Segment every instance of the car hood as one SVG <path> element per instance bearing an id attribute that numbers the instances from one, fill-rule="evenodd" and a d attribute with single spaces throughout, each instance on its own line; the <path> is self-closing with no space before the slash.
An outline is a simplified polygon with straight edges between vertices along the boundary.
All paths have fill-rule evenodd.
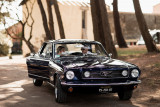
<path id="1" fill-rule="evenodd" d="M 113 59 L 107 57 L 95 58 L 91 57 L 93 58 L 89 58 L 85 57 L 87 58 L 78 58 L 62 59 L 57 62 L 67 69 L 71 69 L 84 68 L 109 68 L 107 67 L 112 68 L 118 68 L 116 67 L 124 68 L 135 67 L 135 65 L 119 60 Z"/>

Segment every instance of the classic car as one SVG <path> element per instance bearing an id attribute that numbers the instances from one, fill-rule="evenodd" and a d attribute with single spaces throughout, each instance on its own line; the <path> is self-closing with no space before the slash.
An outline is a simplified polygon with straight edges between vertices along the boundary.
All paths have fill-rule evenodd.
<path id="1" fill-rule="evenodd" d="M 149 30 L 149 32 L 151 36 L 156 44 L 160 44 L 160 30 L 155 29 L 153 30 Z M 145 43 L 142 35 L 140 35 L 140 37 L 136 44 L 139 45 L 145 45 Z"/>
<path id="2" fill-rule="evenodd" d="M 26 61 L 28 69 L 28 76 L 33 79 L 33 84 L 36 86 L 41 86 L 44 80 L 45 81 L 55 88 L 55 100 L 60 103 L 62 102 L 66 102 L 67 98 L 67 93 L 72 92 L 77 88 L 86 88 L 90 87 L 91 89 L 95 89 L 101 93 L 118 93 L 119 99 L 122 100 L 128 100 L 132 97 L 132 93 L 135 88 L 137 88 L 138 84 L 142 82 L 138 79 L 141 73 L 140 69 L 136 65 L 115 59 L 111 59 L 111 54 L 108 54 L 100 42 L 81 39 L 80 40 L 72 39 L 62 39 L 58 40 L 53 40 L 45 42 L 40 49 L 38 53 L 32 54 L 28 57 Z"/>

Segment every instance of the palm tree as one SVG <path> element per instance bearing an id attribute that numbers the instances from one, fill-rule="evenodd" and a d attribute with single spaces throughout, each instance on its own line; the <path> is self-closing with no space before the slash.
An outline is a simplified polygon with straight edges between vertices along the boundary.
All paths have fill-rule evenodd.
<path id="1" fill-rule="evenodd" d="M 148 28 L 143 14 L 141 10 L 141 9 L 140 5 L 139 0 L 133 0 L 134 7 L 136 16 L 140 31 L 142 35 L 146 45 L 146 47 L 149 53 L 150 52 L 159 52 L 158 48 L 157 48 L 155 43 L 152 38 L 148 30 Z"/>
<path id="2" fill-rule="evenodd" d="M 116 34 L 117 42 L 120 48 L 127 48 L 128 47 L 123 36 L 120 24 L 120 19 L 118 9 L 118 2 L 119 1 L 115 0 L 113 2 L 113 10 L 114 22 L 115 30 Z"/>

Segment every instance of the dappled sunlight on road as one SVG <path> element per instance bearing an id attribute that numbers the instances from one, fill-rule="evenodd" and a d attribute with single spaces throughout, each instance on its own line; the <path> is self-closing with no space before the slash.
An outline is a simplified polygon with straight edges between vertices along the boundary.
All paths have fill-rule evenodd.
<path id="1" fill-rule="evenodd" d="M 2 93 L 4 89 L 5 91 L 7 88 L 7 90 L 5 94 L 9 92 L 13 93 L 16 92 L 14 93 L 23 91 L 22 85 L 29 84 L 31 83 L 31 81 L 25 80 L 19 80 L 21 81 L 17 81 L 6 84 L 2 85 L 0 85 L 0 91 L 1 95 L 0 93 L 0 99 L 2 96 L 6 96 L 2 94 L 4 93 Z"/>
<path id="2" fill-rule="evenodd" d="M 127 106 L 134 107 L 138 107 L 134 105 L 133 106 L 132 101 L 127 101 L 123 102 L 119 101 L 117 94 L 97 94 L 85 92 L 79 93 L 73 93 L 68 95 L 68 101 L 66 104 L 62 104 L 56 103 L 54 94 L 54 88 L 45 82 L 44 83 L 41 87 L 37 87 L 33 85 L 32 80 L 31 78 L 28 78 L 27 69 L 25 62 L 25 58 L 21 57 L 17 57 L 10 60 L 6 58 L 0 58 L 0 76 L 1 74 L 0 83 L 0 107 L 37 107 L 35 106 L 42 107 L 49 107 L 53 106 L 61 107 L 72 106 L 79 107 L 83 105 L 95 107 L 108 105 L 112 106 L 117 106 L 122 107 L 120 106 L 127 107 Z"/>
<path id="3" fill-rule="evenodd" d="M 17 56 L 13 56 L 12 59 L 10 59 L 7 57 L 0 57 L 0 65 L 5 65 L 18 64 L 25 64 L 26 62 L 26 58 L 25 58 L 21 55 Z"/>
<path id="4" fill-rule="evenodd" d="M 159 103 L 160 101 L 160 92 L 158 87 L 160 81 L 159 74 L 159 70 L 158 66 L 159 62 L 157 59 L 160 55 L 156 55 L 155 57 L 151 57 L 154 56 L 155 55 L 151 55 L 147 56 L 147 55 L 143 57 L 139 57 L 128 59 L 128 60 L 140 66 L 142 71 L 142 77 L 141 75 L 142 84 L 140 84 L 136 90 L 134 90 L 133 96 L 130 101 L 120 101 L 116 93 L 114 94 L 101 94 L 86 92 L 87 91 L 80 93 L 73 93 L 68 95 L 67 103 L 63 104 L 56 103 L 54 99 L 54 88 L 45 82 L 44 83 L 41 87 L 37 87 L 33 85 L 32 80 L 32 79 L 28 77 L 26 63 L 24 58 L 20 56 L 18 57 L 14 57 L 14 58 L 10 60 L 6 58 L 0 58 L 0 107 L 52 107 L 50 106 L 55 107 L 55 106 L 60 107 L 68 106 L 68 107 L 72 106 L 76 107 L 87 106 L 97 107 L 101 106 L 120 107 L 147 107 L 149 106 L 160 107 Z M 155 62 L 155 60 L 156 60 L 156 65 L 150 64 L 151 62 Z M 155 78 L 151 77 L 154 73 Z M 146 58 L 151 58 L 149 63 L 148 59 Z M 149 68 L 150 72 L 147 72 Z M 152 78 L 147 78 L 150 77 Z"/>
<path id="5" fill-rule="evenodd" d="M 27 76 L 27 71 L 25 62 L 25 58 L 22 57 L 24 56 L 13 56 L 13 59 L 9 59 L 8 57 L 0 57 L 0 76 L 1 74 L 0 83 L 0 107 L 7 104 L 14 104 L 27 99 L 20 95 L 17 94 L 24 92 L 24 88 L 21 86 L 31 84 L 32 81 L 29 80 Z M 24 73 L 21 73 L 22 72 Z"/>
<path id="6" fill-rule="evenodd" d="M 6 84 L 0 85 L 0 105 L 12 104 L 10 105 L 14 104 L 18 103 L 18 102 L 26 100 L 26 98 L 25 98 L 18 93 L 22 93 L 24 90 L 25 89 L 21 86 L 26 85 L 31 83 L 31 81 L 25 80 L 18 80 L 20 81 L 16 81 Z"/>

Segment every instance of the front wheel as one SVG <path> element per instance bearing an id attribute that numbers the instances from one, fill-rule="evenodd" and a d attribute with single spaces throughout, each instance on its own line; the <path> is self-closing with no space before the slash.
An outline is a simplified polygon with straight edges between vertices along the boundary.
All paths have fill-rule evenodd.
<path id="1" fill-rule="evenodd" d="M 130 99 L 132 96 L 133 90 L 122 90 L 118 92 L 119 99 L 122 100 L 130 100 Z"/>
<path id="2" fill-rule="evenodd" d="M 55 98 L 56 102 L 61 103 L 62 103 L 66 102 L 67 96 L 67 92 L 64 91 L 61 86 L 60 82 L 58 78 L 56 78 L 55 87 Z"/>
<path id="3" fill-rule="evenodd" d="M 36 86 L 42 86 L 43 82 L 42 80 L 34 79 L 33 80 L 33 84 Z"/>

